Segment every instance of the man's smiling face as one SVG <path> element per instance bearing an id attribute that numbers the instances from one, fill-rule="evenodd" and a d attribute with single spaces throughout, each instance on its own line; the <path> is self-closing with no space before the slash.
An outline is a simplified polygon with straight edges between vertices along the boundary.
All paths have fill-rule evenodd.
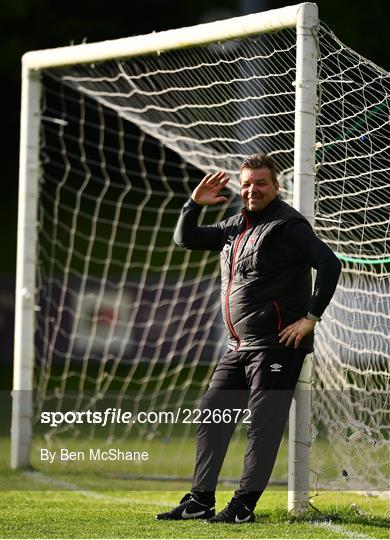
<path id="1" fill-rule="evenodd" d="M 267 207 L 275 198 L 279 192 L 279 185 L 277 181 L 273 182 L 270 169 L 266 167 L 262 167 L 257 169 L 252 169 L 246 168 L 242 169 L 240 181 L 241 181 L 240 194 L 242 200 L 246 208 L 251 211 L 260 211 Z"/>

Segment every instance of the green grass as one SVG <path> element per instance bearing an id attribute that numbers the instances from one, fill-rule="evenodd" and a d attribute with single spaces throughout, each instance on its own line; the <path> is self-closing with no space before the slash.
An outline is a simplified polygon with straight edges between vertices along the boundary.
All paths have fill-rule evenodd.
<path id="1" fill-rule="evenodd" d="M 3 438 L 1 455 L 0 538 L 368 538 L 388 538 L 390 523 L 389 502 L 382 499 L 343 492 L 320 492 L 313 500 L 314 509 L 303 519 L 292 518 L 286 511 L 287 493 L 285 487 L 277 491 L 269 489 L 265 492 L 256 510 L 256 523 L 240 525 L 208 525 L 200 521 L 172 523 L 154 521 L 155 514 L 176 504 L 188 487 L 187 483 L 158 482 L 140 481 L 133 483 L 123 475 L 113 476 L 105 463 L 97 470 L 57 466 L 44 472 L 39 471 L 37 462 L 35 469 L 27 472 L 9 470 L 9 441 Z M 227 492 L 225 485 L 218 490 L 217 508 L 221 509 L 231 497 L 233 488 Z"/>
<path id="2" fill-rule="evenodd" d="M 144 429 L 135 434 L 129 434 L 125 440 L 115 438 L 111 444 L 104 436 L 102 430 L 92 433 L 85 432 L 55 433 L 50 439 L 38 436 L 34 437 L 30 455 L 31 465 L 37 470 L 63 481 L 69 481 L 74 477 L 83 489 L 111 489 L 124 490 L 139 489 L 137 478 L 177 477 L 190 479 L 193 471 L 195 450 L 195 439 L 193 427 L 186 433 L 172 431 L 169 436 L 161 425 L 157 430 Z M 312 485 L 326 485 L 330 482 L 333 490 L 367 489 L 371 485 L 376 485 L 378 490 L 386 488 L 385 480 L 388 476 L 388 454 L 385 448 L 371 450 L 372 456 L 383 474 L 383 485 L 371 483 L 370 470 L 352 485 L 348 477 L 344 477 L 340 472 L 345 466 L 344 462 L 338 462 L 325 439 L 318 438 L 311 450 L 313 469 L 311 480 Z M 247 442 L 244 431 L 240 436 L 233 436 L 220 476 L 223 481 L 240 478 L 242 471 L 242 462 Z M 124 452 L 131 450 L 148 452 L 149 459 L 145 461 L 100 461 L 90 460 L 90 449 L 105 449 L 116 448 Z M 270 481 L 275 485 L 286 483 L 288 474 L 288 442 L 286 436 L 281 444 Z M 59 460 L 61 448 L 65 448 L 70 452 L 84 452 L 84 460 Z M 41 447 L 57 454 L 53 464 L 41 460 Z M 2 453 L 7 461 L 10 450 L 8 438 L 0 439 Z M 166 481 L 156 481 L 148 484 L 148 488 L 157 491 L 166 489 Z M 351 452 L 345 461 L 359 457 L 359 462 L 355 464 L 362 469 L 360 457 Z M 3 482 L 5 488 L 9 488 L 6 477 Z M 141 481 L 141 490 L 144 485 Z"/>
<path id="3" fill-rule="evenodd" d="M 308 519 L 298 520 L 290 518 L 285 510 L 286 504 L 286 492 L 266 492 L 256 512 L 257 520 L 254 524 L 238 525 L 207 525 L 200 521 L 171 523 L 154 521 L 155 514 L 177 503 L 179 494 L 175 491 L 159 492 L 146 491 L 140 492 L 96 492 L 87 493 L 60 491 L 43 492 L 39 491 L 2 491 L 1 496 L 1 508 L 0 529 L 2 538 L 211 538 L 349 538 L 388 538 L 389 522 L 383 501 L 370 500 L 351 494 L 323 494 L 317 503 L 324 515 L 313 511 Z M 218 508 L 222 507 L 232 494 L 225 491 L 218 494 Z M 359 504 L 359 515 L 350 508 L 352 504 Z"/>
<path id="4" fill-rule="evenodd" d="M 89 438 L 80 436 L 74 439 L 68 436 L 57 437 L 47 440 L 38 437 L 34 437 L 30 455 L 32 470 L 48 475 L 57 482 L 76 482 L 80 489 L 93 490 L 110 490 L 125 491 L 141 489 L 164 491 L 168 488 L 174 491 L 175 485 L 172 481 L 158 480 L 158 477 L 185 478 L 190 479 L 193 470 L 195 450 L 195 436 L 188 436 L 184 439 L 176 438 L 167 439 L 157 436 L 149 440 L 147 436 L 128 438 L 125 442 L 117 440 L 111 444 L 103 438 Z M 89 448 L 105 450 L 112 448 L 117 448 L 123 451 L 134 450 L 149 452 L 149 460 L 144 462 L 122 461 L 89 461 Z M 221 479 L 238 478 L 241 474 L 243 457 L 247 440 L 240 438 L 232 442 L 221 473 Z M 24 475 L 16 475 L 11 471 L 2 474 L 2 489 L 28 489 L 28 481 Z M 275 483 L 287 478 L 287 446 L 285 442 L 280 450 L 272 478 Z M 59 460 L 61 447 L 73 452 L 80 451 L 84 452 L 85 460 Z M 9 438 L 0 438 L 0 456 L 3 462 L 7 463 L 10 452 Z M 56 451 L 56 460 L 51 464 L 40 459 L 40 448 L 47 448 L 52 452 Z M 186 489 L 187 485 L 179 482 L 177 489 Z M 41 485 L 39 489 L 52 489 L 51 485 Z M 137 480 L 140 477 L 154 478 L 154 480 Z"/>

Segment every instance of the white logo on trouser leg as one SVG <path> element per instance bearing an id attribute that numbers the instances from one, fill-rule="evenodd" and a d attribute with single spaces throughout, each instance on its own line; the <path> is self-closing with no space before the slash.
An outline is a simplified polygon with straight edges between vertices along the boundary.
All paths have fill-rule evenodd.
<path id="1" fill-rule="evenodd" d="M 271 371 L 274 372 L 280 372 L 282 367 L 283 366 L 277 363 L 275 363 L 270 366 L 271 367 Z"/>

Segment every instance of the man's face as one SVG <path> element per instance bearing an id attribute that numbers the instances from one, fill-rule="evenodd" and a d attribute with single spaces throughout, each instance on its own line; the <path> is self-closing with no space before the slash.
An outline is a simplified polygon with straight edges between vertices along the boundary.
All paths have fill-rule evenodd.
<path id="1" fill-rule="evenodd" d="M 270 169 L 263 167 L 258 169 L 252 169 L 244 168 L 241 172 L 241 179 L 240 196 L 246 208 L 251 211 L 259 211 L 267 207 L 275 198 L 279 192 L 279 186 L 278 182 L 273 183 Z"/>

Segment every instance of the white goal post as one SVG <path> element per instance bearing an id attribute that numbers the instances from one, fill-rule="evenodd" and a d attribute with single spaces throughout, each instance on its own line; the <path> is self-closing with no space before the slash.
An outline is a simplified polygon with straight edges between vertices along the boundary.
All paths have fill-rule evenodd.
<path id="1" fill-rule="evenodd" d="M 23 58 L 20 151 L 16 301 L 15 326 L 15 349 L 12 422 L 12 446 L 11 463 L 13 468 L 28 466 L 30 444 L 32 433 L 32 403 L 34 356 L 36 263 L 37 227 L 37 205 L 40 176 L 39 139 L 41 108 L 41 69 L 85 63 L 98 63 L 108 59 L 118 60 L 149 53 L 162 53 L 169 50 L 223 41 L 275 31 L 285 28 L 296 28 L 297 37 L 296 48 L 294 182 L 294 206 L 312 222 L 314 213 L 315 144 L 317 94 L 317 45 L 315 36 L 318 23 L 317 5 L 310 3 L 303 3 L 298 5 L 192 27 L 97 43 L 80 45 L 26 53 Z M 307 390 L 310 378 L 310 363 L 302 371 L 303 377 L 298 387 L 306 389 L 296 394 L 302 397 L 295 400 L 290 418 L 289 510 L 300 514 L 308 508 L 310 427 L 310 394 Z"/>

